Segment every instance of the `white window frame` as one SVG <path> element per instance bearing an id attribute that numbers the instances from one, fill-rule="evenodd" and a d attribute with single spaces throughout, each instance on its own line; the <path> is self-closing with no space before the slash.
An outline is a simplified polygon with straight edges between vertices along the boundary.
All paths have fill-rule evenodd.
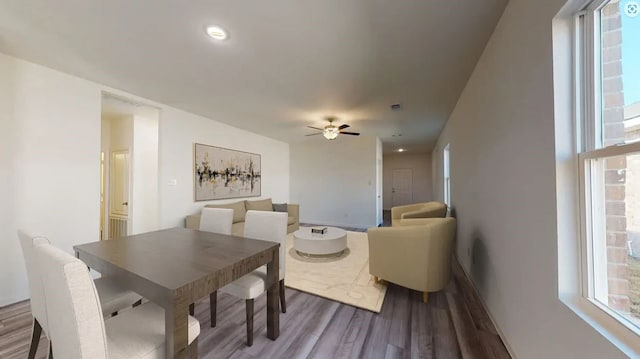
<path id="1" fill-rule="evenodd" d="M 451 199 L 450 166 L 450 144 L 448 144 L 444 147 L 443 152 L 443 199 L 444 203 L 451 208 Z"/>
<path id="2" fill-rule="evenodd" d="M 580 288 L 581 294 L 576 303 L 582 311 L 579 315 L 588 322 L 598 329 L 604 329 L 606 336 L 616 344 L 636 352 L 640 352 L 640 329 L 634 325 L 626 318 L 602 303 L 608 300 L 606 254 L 598 253 L 593 248 L 603 244 L 595 242 L 606 241 L 606 229 L 605 218 L 599 217 L 595 213 L 604 213 L 604 209 L 594 208 L 603 201 L 594 200 L 596 196 L 603 196 L 602 190 L 598 193 L 598 188 L 604 188 L 604 179 L 592 176 L 593 166 L 602 166 L 604 161 L 594 164 L 594 160 L 636 153 L 640 153 L 640 142 L 624 143 L 606 147 L 602 146 L 602 129 L 600 119 L 602 109 L 601 62 L 601 44 L 600 11 L 610 0 L 596 0 L 588 4 L 584 10 L 576 15 L 574 39 L 575 69 L 574 75 L 575 81 L 575 114 L 578 133 L 577 140 L 578 175 L 580 220 L 579 259 Z"/>

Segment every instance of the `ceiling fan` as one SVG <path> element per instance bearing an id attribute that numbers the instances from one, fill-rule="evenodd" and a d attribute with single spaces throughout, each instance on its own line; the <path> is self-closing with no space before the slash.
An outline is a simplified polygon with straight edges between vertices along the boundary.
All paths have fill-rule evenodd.
<path id="1" fill-rule="evenodd" d="M 311 126 L 306 126 L 316 130 L 322 131 L 322 132 L 311 134 L 305 136 L 312 136 L 322 134 L 325 138 L 329 140 L 333 140 L 337 138 L 339 134 L 358 136 L 361 134 L 354 132 L 341 131 L 351 126 L 346 124 L 337 126 L 332 123 L 337 119 L 333 117 L 330 117 L 326 120 L 330 123 L 322 128 Z"/>

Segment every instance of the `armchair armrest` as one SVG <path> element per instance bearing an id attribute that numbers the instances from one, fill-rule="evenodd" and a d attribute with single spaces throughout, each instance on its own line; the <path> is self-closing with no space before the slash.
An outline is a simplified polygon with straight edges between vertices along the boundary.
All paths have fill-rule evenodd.
<path id="1" fill-rule="evenodd" d="M 201 214 L 199 213 L 197 214 L 191 215 L 186 217 L 185 220 L 185 227 L 189 229 L 192 229 L 199 230 L 200 226 L 200 220 Z"/>
<path id="2" fill-rule="evenodd" d="M 420 210 L 424 205 L 424 203 L 417 203 L 419 204 L 415 204 L 400 206 L 392 207 L 391 212 L 392 215 L 392 219 L 401 219 L 401 215 L 406 212 L 410 212 Z"/>
<path id="3" fill-rule="evenodd" d="M 447 210 L 447 206 L 443 203 L 439 202 L 429 202 L 423 204 L 420 209 L 403 213 L 401 215 L 401 219 L 414 218 L 442 218 L 446 217 Z"/>
<path id="4" fill-rule="evenodd" d="M 396 225 L 399 227 L 406 226 L 410 226 L 427 225 L 439 223 L 441 222 L 443 218 L 435 218 L 431 217 L 429 218 L 405 218 Z"/>
<path id="5" fill-rule="evenodd" d="M 295 218 L 296 219 L 296 223 L 299 223 L 299 204 L 287 204 L 287 209 L 288 215 Z"/>

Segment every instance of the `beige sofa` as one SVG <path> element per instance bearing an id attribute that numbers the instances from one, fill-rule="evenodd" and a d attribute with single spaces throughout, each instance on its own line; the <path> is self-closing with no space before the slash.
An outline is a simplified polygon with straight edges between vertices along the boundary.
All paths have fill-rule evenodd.
<path id="1" fill-rule="evenodd" d="M 456 228 L 456 219 L 451 217 L 445 218 L 404 219 L 397 226 L 389 227 L 369 228 L 368 233 L 370 263 L 369 264 L 370 274 L 374 276 L 376 281 L 382 279 L 423 293 L 424 302 L 428 301 L 428 293 L 442 290 L 450 280 L 452 251 Z"/>
<path id="2" fill-rule="evenodd" d="M 271 199 L 248 201 L 240 201 L 227 204 L 217 205 L 210 204 L 204 206 L 211 208 L 228 208 L 234 210 L 232 229 L 232 234 L 238 236 L 242 236 L 244 232 L 244 224 L 246 212 L 249 210 L 274 211 L 274 206 Z M 299 228 L 299 204 L 286 204 L 286 209 L 288 213 L 288 220 L 287 233 L 291 233 Z M 185 228 L 199 229 L 200 223 L 200 213 L 188 216 L 185 218 Z M 283 205 L 275 205 L 276 209 L 282 210 Z"/>
<path id="3" fill-rule="evenodd" d="M 447 213 L 447 205 L 441 202 L 434 201 L 430 202 L 420 203 L 415 204 L 392 207 L 391 213 L 392 217 L 392 226 L 397 226 L 403 219 L 418 218 L 444 218 Z"/>

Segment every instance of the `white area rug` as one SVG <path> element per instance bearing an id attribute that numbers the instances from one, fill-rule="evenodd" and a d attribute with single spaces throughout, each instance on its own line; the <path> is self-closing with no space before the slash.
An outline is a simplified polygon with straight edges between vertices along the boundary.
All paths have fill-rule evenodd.
<path id="1" fill-rule="evenodd" d="M 379 313 L 382 307 L 387 288 L 385 284 L 374 284 L 373 279 L 369 272 L 369 253 L 368 242 L 366 233 L 347 231 L 348 249 L 340 257 L 326 258 L 311 258 L 299 256 L 293 248 L 293 233 L 289 234 L 287 240 L 287 251 L 285 285 L 288 287 L 368 310 Z"/>

